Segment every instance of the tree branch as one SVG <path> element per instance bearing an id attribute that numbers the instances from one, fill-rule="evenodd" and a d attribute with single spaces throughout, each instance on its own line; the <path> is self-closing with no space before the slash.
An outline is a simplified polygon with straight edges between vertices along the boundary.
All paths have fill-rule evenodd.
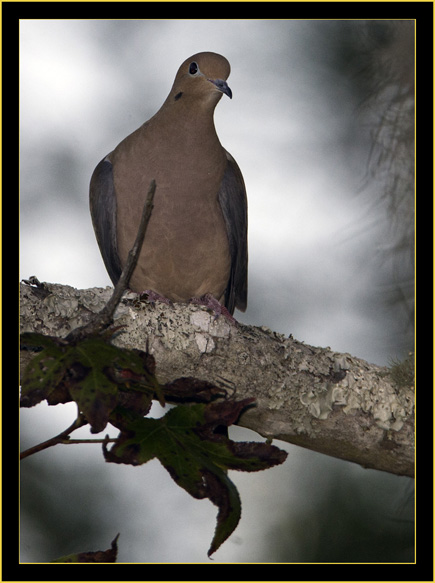
<path id="1" fill-rule="evenodd" d="M 116 345 L 150 351 L 156 359 L 156 374 L 161 383 L 188 376 L 206 380 L 224 388 L 239 399 L 255 397 L 257 402 L 240 417 L 239 424 L 252 429 L 268 438 L 279 439 L 368 467 L 408 476 L 414 476 L 414 395 L 412 386 L 397 386 L 388 368 L 370 364 L 349 354 L 339 354 L 327 348 L 313 347 L 263 328 L 230 324 L 224 317 L 217 318 L 201 306 L 181 304 L 171 306 L 161 303 L 153 305 L 139 302 L 136 294 L 126 294 L 114 313 L 114 324 L 125 328 L 114 340 Z M 54 336 L 66 337 L 74 328 L 85 324 L 104 307 L 112 293 L 112 288 L 79 290 L 68 286 L 46 283 L 43 287 L 50 293 L 44 297 L 31 285 L 21 284 L 21 332 L 32 331 Z M 23 367 L 31 357 L 32 353 L 22 353 Z"/>

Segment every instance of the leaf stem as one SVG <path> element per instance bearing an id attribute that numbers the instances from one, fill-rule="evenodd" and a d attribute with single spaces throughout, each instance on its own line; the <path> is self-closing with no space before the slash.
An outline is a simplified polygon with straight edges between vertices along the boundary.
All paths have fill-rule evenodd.
<path id="1" fill-rule="evenodd" d="M 101 444 L 114 443 L 119 441 L 119 438 L 104 438 L 94 439 L 91 438 L 87 439 L 68 439 L 61 443 L 68 444 L 82 444 L 86 443 Z"/>

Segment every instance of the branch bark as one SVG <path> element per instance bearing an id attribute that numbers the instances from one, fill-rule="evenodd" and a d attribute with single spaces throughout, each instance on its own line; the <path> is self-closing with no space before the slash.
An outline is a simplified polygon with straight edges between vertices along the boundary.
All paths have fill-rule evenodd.
<path id="1" fill-rule="evenodd" d="M 161 383 L 188 376 L 206 380 L 224 388 L 239 399 L 256 397 L 256 405 L 244 412 L 239 421 L 239 425 L 249 428 L 270 439 L 278 439 L 368 467 L 401 475 L 414 476 L 414 387 L 400 387 L 395 384 L 388 368 L 370 364 L 349 354 L 337 353 L 328 348 L 313 347 L 264 328 L 231 324 L 223 317 L 216 318 L 202 306 L 181 304 L 171 306 L 161 303 L 153 305 L 138 302 L 136 294 L 127 293 L 115 312 L 114 326 L 125 326 L 113 342 L 120 346 L 144 350 L 153 354 L 156 360 L 157 377 Z M 112 294 L 112 288 L 78 290 L 68 286 L 45 283 L 43 295 L 33 286 L 22 283 L 20 288 L 21 302 L 21 332 L 38 332 L 52 336 L 65 337 L 75 328 L 86 324 L 92 316 L 103 308 Z M 22 356 L 22 366 L 26 365 L 33 354 L 24 352 Z"/>

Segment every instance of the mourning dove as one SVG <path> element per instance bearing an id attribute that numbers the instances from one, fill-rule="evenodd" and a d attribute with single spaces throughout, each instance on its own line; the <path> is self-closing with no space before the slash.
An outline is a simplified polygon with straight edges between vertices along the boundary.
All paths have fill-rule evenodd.
<path id="1" fill-rule="evenodd" d="M 176 302 L 184 302 L 206 295 L 216 299 L 232 314 L 236 308 L 244 312 L 247 302 L 247 202 L 243 177 L 235 160 L 221 145 L 216 132 L 213 118 L 214 110 L 223 94 L 233 97 L 226 81 L 230 73 L 230 64 L 223 56 L 209 51 L 192 55 L 180 66 L 170 93 L 158 112 L 124 140 L 98 164 L 91 178 L 90 191 L 90 206 L 93 224 L 99 246 L 111 280 L 116 285 L 136 236 L 149 185 L 154 178 L 157 186 L 152 213 L 136 268 L 130 280 L 129 288 L 136 292 L 150 291 Z"/>

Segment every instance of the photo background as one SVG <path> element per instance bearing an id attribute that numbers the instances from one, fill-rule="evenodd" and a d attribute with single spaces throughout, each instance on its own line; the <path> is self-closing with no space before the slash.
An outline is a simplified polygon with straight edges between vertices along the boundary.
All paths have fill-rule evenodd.
<path id="1" fill-rule="evenodd" d="M 20 31 L 20 276 L 82 288 L 110 285 L 93 233 L 88 207 L 89 179 L 96 164 L 123 139 L 157 111 L 170 90 L 178 66 L 190 55 L 205 49 L 221 53 L 231 62 L 232 101 L 223 96 L 214 114 L 217 131 L 223 146 L 235 157 L 245 178 L 249 205 L 249 291 L 247 312 L 234 314 L 241 322 L 270 328 L 310 344 L 348 353 L 382 366 L 413 351 L 414 157 L 413 135 L 414 23 L 410 21 L 102 20 L 21 20 Z M 208 501 L 195 501 L 175 485 L 157 461 L 135 469 L 105 464 L 98 446 L 56 447 L 22 462 L 21 561 L 42 562 L 76 551 L 104 549 L 119 531 L 119 562 L 203 562 L 214 531 L 216 508 Z M 242 497 L 243 517 L 235 533 L 214 556 L 214 562 L 408 561 L 413 559 L 412 480 L 369 470 L 283 443 L 276 443 L 290 453 L 285 465 L 256 475 L 230 473 Z M 49 408 L 42 404 L 21 412 L 22 449 L 52 436 L 70 424 L 76 412 L 73 404 Z M 234 428 L 234 439 L 260 439 L 250 431 Z"/>

